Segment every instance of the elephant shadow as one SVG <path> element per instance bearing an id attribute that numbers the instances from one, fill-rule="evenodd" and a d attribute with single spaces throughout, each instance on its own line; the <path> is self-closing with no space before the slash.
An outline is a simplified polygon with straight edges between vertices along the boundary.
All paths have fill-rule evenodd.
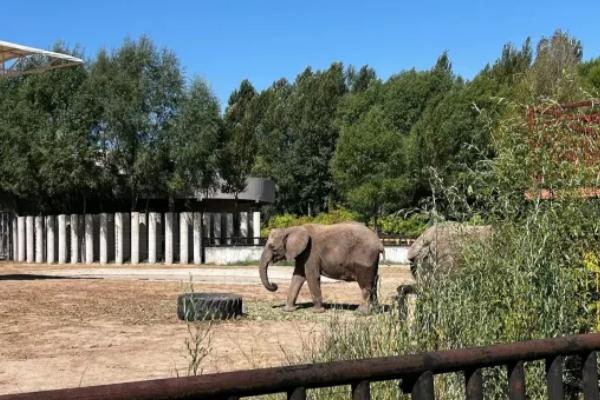
<path id="1" fill-rule="evenodd" d="M 359 304 L 339 303 L 323 303 L 323 307 L 328 310 L 336 310 L 355 311 L 359 308 Z M 374 307 L 376 312 L 389 312 L 392 308 L 388 305 L 380 304 Z M 312 308 L 315 304 L 312 302 L 300 302 L 295 305 L 300 309 L 305 309 Z M 280 304 L 278 305 L 274 305 L 273 308 L 283 308 L 286 304 Z"/>
<path id="2" fill-rule="evenodd" d="M 26 273 L 18 273 L 16 274 L 4 274 L 0 275 L 0 281 L 11 281 L 13 280 L 18 281 L 41 280 L 51 280 L 72 279 L 84 279 L 80 277 L 63 276 L 59 276 L 42 274 Z M 92 279 L 99 279 L 97 278 L 89 278 Z"/>

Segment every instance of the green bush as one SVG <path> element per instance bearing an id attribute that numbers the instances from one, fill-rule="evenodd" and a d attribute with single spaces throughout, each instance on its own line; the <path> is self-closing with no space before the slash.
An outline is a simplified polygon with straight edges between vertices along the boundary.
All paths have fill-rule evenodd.
<path id="1" fill-rule="evenodd" d="M 344 209 L 337 209 L 326 213 L 321 213 L 313 217 L 305 216 L 299 216 L 291 214 L 284 214 L 273 216 L 265 227 L 261 229 L 261 236 L 266 237 L 272 229 L 281 228 L 285 228 L 309 223 L 326 224 L 326 225 L 338 223 L 358 220 L 358 214 L 354 212 Z"/>
<path id="2" fill-rule="evenodd" d="M 429 215 L 424 213 L 417 213 L 419 214 L 414 214 L 407 218 L 392 215 L 383 217 L 378 220 L 381 233 L 386 234 L 398 235 L 404 238 L 409 239 L 417 238 L 426 228 L 429 222 Z"/>
<path id="3" fill-rule="evenodd" d="M 469 192 L 462 192 L 459 187 L 433 187 L 434 199 L 429 210 L 432 220 L 444 215 L 461 216 L 464 223 L 482 223 L 482 216 L 493 228 L 491 239 L 464 247 L 462 266 L 443 275 L 422 270 L 417 266 L 416 302 L 412 319 L 408 321 L 400 315 L 407 315 L 407 310 L 393 310 L 356 321 L 333 317 L 324 341 L 306 356 L 313 361 L 326 361 L 405 354 L 544 338 L 594 331 L 597 317 L 594 300 L 597 290 L 591 253 L 600 248 L 600 227 L 597 223 L 600 207 L 600 201 L 569 196 L 567 190 L 581 184 L 592 175 L 588 169 L 580 174 L 571 166 L 537 154 L 534 166 L 527 136 L 546 133 L 528 129 L 522 108 L 515 107 L 515 113 L 508 115 L 502 122 L 495 137 L 496 158 L 473 171 Z M 448 374 L 435 377 L 436 399 L 464 399 L 464 378 L 458 374 Z M 527 363 L 526 374 L 528 399 L 547 399 L 543 362 Z M 507 398 L 506 371 L 502 367 L 484 371 L 486 399 Z M 528 189 L 536 193 L 532 167 L 546 172 L 545 186 L 562 190 L 561 200 L 543 201 L 537 197 L 527 201 L 524 194 Z M 394 382 L 372 385 L 373 398 L 396 400 L 400 395 Z M 324 389 L 315 393 L 316 398 L 342 398 Z M 600 182 L 587 181 L 586 185 L 599 188 Z"/>
<path id="4" fill-rule="evenodd" d="M 310 223 L 324 224 L 327 225 L 344 222 L 353 221 L 358 221 L 359 217 L 358 213 L 345 209 L 337 209 L 326 213 L 321 213 L 313 217 L 305 216 L 299 216 L 291 214 L 282 214 L 274 216 L 270 219 L 268 223 L 261 231 L 261 236 L 266 237 L 272 229 L 279 228 L 285 228 Z M 429 221 L 429 215 L 424 213 L 420 213 L 412 215 L 406 219 L 402 217 L 393 215 L 383 217 L 378 220 L 379 231 L 383 234 L 387 234 L 398 235 L 408 239 L 418 237 L 425 229 Z"/>

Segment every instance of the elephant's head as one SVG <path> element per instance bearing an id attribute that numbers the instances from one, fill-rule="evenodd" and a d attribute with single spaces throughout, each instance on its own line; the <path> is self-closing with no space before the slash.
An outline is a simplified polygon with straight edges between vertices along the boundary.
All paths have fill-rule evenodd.
<path id="1" fill-rule="evenodd" d="M 269 235 L 268 239 L 262 254 L 259 267 L 260 277 L 265 288 L 270 291 L 277 291 L 277 285 L 269 281 L 267 273 L 267 268 L 270 263 L 275 263 L 284 259 L 291 261 L 304 252 L 310 241 L 310 236 L 307 230 L 301 226 L 282 229 L 273 229 Z"/>

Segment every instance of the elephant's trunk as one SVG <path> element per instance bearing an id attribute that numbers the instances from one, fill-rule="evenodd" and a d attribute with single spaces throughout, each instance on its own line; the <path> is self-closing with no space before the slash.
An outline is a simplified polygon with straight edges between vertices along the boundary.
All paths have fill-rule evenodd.
<path id="1" fill-rule="evenodd" d="M 268 278 L 267 269 L 268 265 L 272 259 L 272 255 L 269 250 L 265 249 L 263 252 L 261 257 L 259 269 L 261 281 L 264 287 L 268 290 L 272 292 L 277 291 L 278 287 L 275 283 L 271 283 Z"/>

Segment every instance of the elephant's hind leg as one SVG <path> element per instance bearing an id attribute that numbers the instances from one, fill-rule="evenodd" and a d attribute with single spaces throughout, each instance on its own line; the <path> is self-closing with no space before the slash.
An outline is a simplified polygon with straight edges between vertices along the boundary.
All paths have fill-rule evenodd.
<path id="1" fill-rule="evenodd" d="M 300 290 L 306 279 L 304 275 L 294 272 L 291 282 L 287 297 L 286 304 L 283 310 L 287 312 L 295 311 L 297 309 L 296 302 Z"/>
<path id="2" fill-rule="evenodd" d="M 359 312 L 366 314 L 370 313 L 372 307 L 378 304 L 377 292 L 378 276 L 378 267 L 376 264 L 374 267 L 370 267 L 362 273 L 357 280 L 359 286 L 361 290 L 362 298 L 363 302 L 358 309 Z"/>

